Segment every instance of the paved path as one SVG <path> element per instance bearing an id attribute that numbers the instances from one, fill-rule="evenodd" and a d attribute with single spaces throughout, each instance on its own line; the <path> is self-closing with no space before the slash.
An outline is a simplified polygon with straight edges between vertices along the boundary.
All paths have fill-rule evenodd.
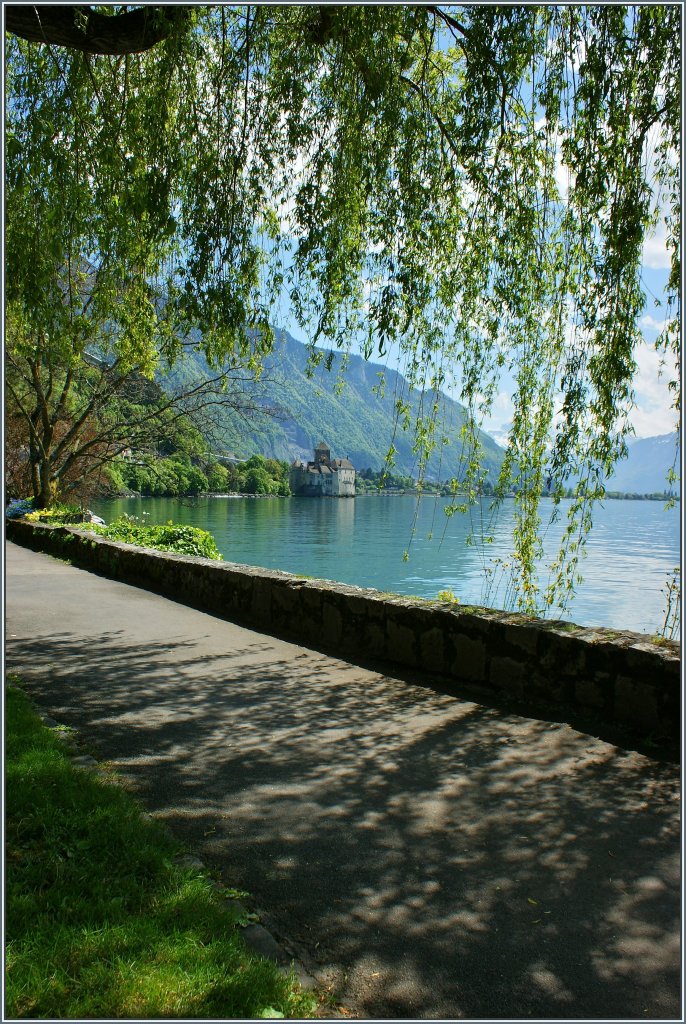
<path id="1" fill-rule="evenodd" d="M 678 770 L 557 724 L 519 717 L 382 675 L 225 622 L 136 588 L 102 578 L 8 543 L 6 669 L 21 672 L 36 703 L 57 719 L 76 727 L 98 757 L 113 762 L 150 808 L 231 884 L 250 889 L 272 928 L 315 966 L 320 977 L 340 986 L 341 1001 L 359 1016 L 387 1018 L 680 1018 Z"/>

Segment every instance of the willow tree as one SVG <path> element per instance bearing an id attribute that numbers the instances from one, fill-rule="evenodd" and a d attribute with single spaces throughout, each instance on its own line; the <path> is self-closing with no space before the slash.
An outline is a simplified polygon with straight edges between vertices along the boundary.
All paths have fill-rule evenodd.
<path id="1" fill-rule="evenodd" d="M 515 584 L 517 602 L 526 609 L 563 602 L 576 578 L 578 553 L 606 476 L 625 451 L 642 308 L 641 255 L 645 235 L 663 217 L 673 258 L 663 347 L 667 361 L 678 363 L 680 6 L 195 6 L 191 8 L 7 8 L 7 295 L 36 345 L 56 346 L 77 362 L 91 345 L 144 373 L 178 357 L 183 338 L 195 337 L 214 367 L 239 358 L 256 368 L 272 342 L 272 306 L 285 295 L 318 360 L 322 350 L 361 344 L 367 357 L 394 349 L 411 384 L 425 392 L 424 415 L 413 422 L 402 397 L 397 406 L 399 425 L 414 432 L 420 469 L 441 437 L 437 392 L 450 384 L 469 409 L 462 466 L 453 470 L 467 506 L 481 488 L 478 427 L 488 413 L 504 371 L 516 381 L 512 429 L 497 494 L 516 489 Z M 541 492 L 549 482 L 556 512 L 567 481 L 579 480 L 562 549 L 543 593 L 535 571 L 541 548 Z"/>

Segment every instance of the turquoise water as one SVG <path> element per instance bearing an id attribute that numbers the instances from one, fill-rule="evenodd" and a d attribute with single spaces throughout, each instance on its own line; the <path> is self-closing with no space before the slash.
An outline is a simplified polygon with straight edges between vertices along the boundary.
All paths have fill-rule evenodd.
<path id="1" fill-rule="evenodd" d="M 91 508 L 108 522 L 124 511 L 156 524 L 172 520 L 202 527 L 212 532 L 225 560 L 433 599 L 441 590 L 451 589 L 462 602 L 504 606 L 505 588 L 486 590 L 484 571 L 492 558 L 508 559 L 512 524 L 512 502 L 506 502 L 496 518 L 493 544 L 469 546 L 466 537 L 489 517 L 490 504 L 487 500 L 468 515 L 444 516 L 445 499 L 425 497 L 419 502 L 412 496 L 362 496 L 352 499 L 210 497 L 193 500 L 146 498 L 93 502 Z M 581 624 L 655 632 L 664 622 L 666 576 L 680 563 L 680 508 L 666 510 L 660 501 L 609 501 L 594 511 L 594 524 L 582 570 L 584 580 L 564 617 Z M 545 544 L 547 556 L 555 554 L 565 520 L 548 528 Z"/>

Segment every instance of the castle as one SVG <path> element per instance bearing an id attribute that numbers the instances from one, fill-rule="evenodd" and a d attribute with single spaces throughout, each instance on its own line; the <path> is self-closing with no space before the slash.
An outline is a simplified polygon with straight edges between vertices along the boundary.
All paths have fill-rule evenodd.
<path id="1" fill-rule="evenodd" d="M 289 479 L 291 490 L 294 495 L 351 497 L 355 497 L 355 470 L 349 459 L 339 459 L 331 460 L 329 447 L 321 440 L 314 450 L 314 460 L 305 465 L 299 460 L 294 461 L 290 469 Z"/>

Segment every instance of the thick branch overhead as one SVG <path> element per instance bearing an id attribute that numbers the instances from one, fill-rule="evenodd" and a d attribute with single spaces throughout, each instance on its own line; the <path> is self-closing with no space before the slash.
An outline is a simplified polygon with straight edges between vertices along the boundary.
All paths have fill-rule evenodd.
<path id="1" fill-rule="evenodd" d="M 5 7 L 5 30 L 31 42 L 53 44 L 92 54 L 124 55 L 148 50 L 167 37 L 175 26 L 188 17 L 189 7 L 168 5 L 141 7 L 114 15 L 105 15 L 88 7 L 73 5 L 64 6 L 28 5 L 9 5 Z"/>

